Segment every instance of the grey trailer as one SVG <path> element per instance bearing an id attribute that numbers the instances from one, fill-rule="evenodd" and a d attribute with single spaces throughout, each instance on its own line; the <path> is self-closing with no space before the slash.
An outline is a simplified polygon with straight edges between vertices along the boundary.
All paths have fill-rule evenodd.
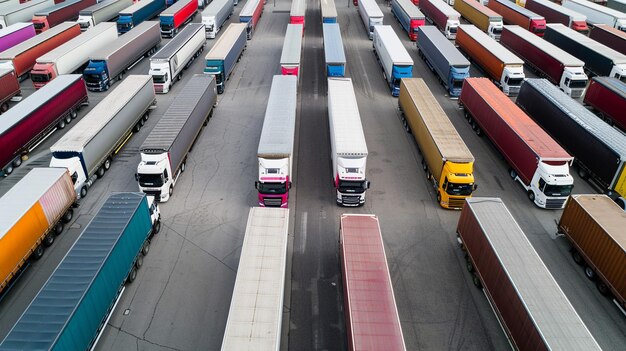
<path id="1" fill-rule="evenodd" d="M 90 28 L 102 22 L 111 21 L 117 18 L 120 12 L 133 4 L 133 0 L 104 0 L 79 12 L 78 22 L 81 28 L 81 31 L 85 31 Z"/>
<path id="2" fill-rule="evenodd" d="M 323 23 L 323 42 L 326 70 L 327 77 L 345 77 L 346 60 L 340 28 L 338 23 Z"/>

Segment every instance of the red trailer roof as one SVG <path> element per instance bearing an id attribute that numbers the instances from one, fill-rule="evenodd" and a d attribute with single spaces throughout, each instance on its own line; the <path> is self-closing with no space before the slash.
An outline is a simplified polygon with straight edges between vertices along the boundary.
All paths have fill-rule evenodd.
<path id="1" fill-rule="evenodd" d="M 378 220 L 375 215 L 350 215 L 346 214 L 341 216 L 341 257 L 344 291 L 344 300 L 349 350 L 384 350 L 388 351 L 401 350 L 406 350 L 394 296 Z"/>

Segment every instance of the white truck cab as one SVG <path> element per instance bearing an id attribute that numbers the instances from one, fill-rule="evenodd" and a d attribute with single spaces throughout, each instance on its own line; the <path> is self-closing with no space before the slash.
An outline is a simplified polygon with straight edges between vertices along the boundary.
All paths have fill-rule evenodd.
<path id="1" fill-rule="evenodd" d="M 529 185 L 525 185 L 515 172 L 511 171 L 512 178 L 518 181 L 524 187 L 528 194 L 529 199 L 535 203 L 539 208 L 559 209 L 563 208 L 567 199 L 571 193 L 574 181 L 569 171 L 569 164 L 554 165 L 550 165 L 539 160 L 538 166 Z"/>
<path id="2" fill-rule="evenodd" d="M 620 63 L 614 65 L 609 75 L 609 77 L 615 78 L 620 80 L 621 81 L 626 83 L 626 63 Z M 625 32 L 626 30 L 626 26 L 624 30 Z"/>
<path id="3" fill-rule="evenodd" d="M 160 93 L 167 93 L 170 89 L 173 84 L 172 78 L 169 73 L 170 71 L 170 63 L 166 61 L 150 61 L 150 66 L 148 74 L 152 76 L 155 85 L 159 85 L 159 89 L 155 89 Z"/>
<path id="4" fill-rule="evenodd" d="M 525 75 L 523 70 L 523 66 L 519 65 L 506 65 L 503 70 L 499 84 L 503 92 L 508 96 L 517 95 L 525 78 Z"/>
<path id="5" fill-rule="evenodd" d="M 569 96 L 573 98 L 577 98 L 581 97 L 584 93 L 586 89 L 588 81 L 588 77 L 585 73 L 583 67 L 565 67 L 559 83 L 559 88 L 563 91 Z"/>
<path id="6" fill-rule="evenodd" d="M 185 169 L 184 163 L 175 175 L 173 175 L 171 165 L 169 161 L 168 154 L 165 152 L 160 154 L 155 154 L 141 153 L 141 162 L 138 164 L 136 177 L 139 184 L 139 190 L 149 195 L 155 196 L 157 201 L 162 202 L 168 201 L 173 192 L 173 189 L 180 175 Z"/>
<path id="7" fill-rule="evenodd" d="M 500 41 L 502 30 L 503 32 L 503 24 L 502 20 L 497 19 L 499 20 L 496 20 L 490 21 L 488 28 L 487 33 L 489 36 L 497 41 Z"/>
<path id="8" fill-rule="evenodd" d="M 73 182 L 75 191 L 78 199 L 84 198 L 87 194 L 90 187 L 99 176 L 95 174 L 90 178 L 88 179 L 81 162 L 79 158 L 75 157 L 64 159 L 59 159 L 52 156 L 49 167 L 54 168 L 66 168 L 70 174 Z"/>
<path id="9" fill-rule="evenodd" d="M 216 25 L 216 16 L 212 15 L 210 16 L 202 16 L 202 22 L 205 26 L 206 36 L 206 38 L 215 38 L 220 29 L 221 28 Z"/>
<path id="10" fill-rule="evenodd" d="M 447 39 L 454 40 L 456 37 L 456 33 L 457 33 L 460 22 L 458 19 L 448 19 L 446 22 L 446 26 L 444 32 L 445 35 Z M 438 1 L 440 0 L 435 0 Z"/>
<path id="11" fill-rule="evenodd" d="M 337 204 L 345 206 L 359 206 L 365 204 L 365 195 L 366 191 L 370 186 L 370 182 L 366 180 L 365 174 L 366 166 L 366 156 L 348 157 L 350 156 L 337 156 L 336 169 L 337 175 L 335 180 L 336 194 L 336 200 Z"/>

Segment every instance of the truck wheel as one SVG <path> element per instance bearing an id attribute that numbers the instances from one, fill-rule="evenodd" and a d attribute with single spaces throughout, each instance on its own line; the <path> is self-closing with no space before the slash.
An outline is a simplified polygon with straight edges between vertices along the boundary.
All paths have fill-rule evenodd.
<path id="1" fill-rule="evenodd" d="M 70 114 L 68 114 L 65 118 L 65 120 L 66 124 L 70 124 L 72 120 L 72 118 Z"/>
<path id="2" fill-rule="evenodd" d="M 35 260 L 39 260 L 44 254 L 44 248 L 42 244 L 39 244 L 34 250 L 31 257 Z"/>
<path id="3" fill-rule="evenodd" d="M 14 167 L 18 167 L 22 164 L 22 160 L 20 156 L 19 158 L 15 159 L 12 163 L 12 164 Z"/>
<path id="4" fill-rule="evenodd" d="M 11 164 L 7 166 L 4 171 L 5 175 L 5 176 L 11 174 L 13 172 L 14 168 L 12 164 Z"/>
<path id="5" fill-rule="evenodd" d="M 595 272 L 594 271 L 589 265 L 585 266 L 585 274 L 589 280 L 595 280 L 596 276 Z"/>
<path id="6" fill-rule="evenodd" d="M 424 159 L 422 159 L 421 162 L 422 167 L 424 171 L 427 171 L 428 169 L 427 165 Z"/>
<path id="7" fill-rule="evenodd" d="M 104 176 L 105 172 L 104 168 L 101 166 L 102 167 L 98 168 L 97 172 L 97 176 L 98 178 L 102 178 Z"/>
<path id="8" fill-rule="evenodd" d="M 161 226 L 161 222 L 159 221 L 157 221 L 154 225 L 153 229 L 152 234 L 155 235 L 160 232 Z"/>
<path id="9" fill-rule="evenodd" d="M 6 112 L 9 108 L 9 106 L 7 102 L 4 102 L 4 104 L 3 102 L 1 106 L 0 104 L 0 112 L 2 113 Z"/>
<path id="10" fill-rule="evenodd" d="M 128 275 L 127 280 L 126 278 L 127 283 L 131 283 L 136 279 L 137 275 L 137 269 L 135 265 L 134 264 L 131 270 Z"/>
<path id="11" fill-rule="evenodd" d="M 145 256 L 149 253 L 150 249 L 150 241 L 148 240 L 146 240 L 143 245 L 141 251 L 142 255 Z"/>
<path id="12" fill-rule="evenodd" d="M 81 198 L 85 198 L 88 192 L 88 190 L 87 186 L 83 186 L 80 191 L 80 194 Z"/>
<path id="13" fill-rule="evenodd" d="M 438 191 L 437 196 L 437 201 L 439 205 L 441 202 L 441 195 Z"/>
<path id="14" fill-rule="evenodd" d="M 64 224 L 62 222 L 58 222 L 55 228 L 55 234 L 58 235 L 62 234 L 64 229 Z"/>
<path id="15" fill-rule="evenodd" d="M 474 285 L 478 288 L 480 289 L 482 288 L 482 284 L 481 284 L 480 280 L 476 274 L 473 274 L 472 280 Z"/>
<path id="16" fill-rule="evenodd" d="M 141 127 L 138 122 L 134 127 L 133 130 L 133 132 L 137 133 L 137 131 L 138 133 Z"/>
<path id="17" fill-rule="evenodd" d="M 576 249 L 572 248 L 571 250 L 571 254 L 574 261 L 576 263 L 579 265 L 583 265 L 584 262 L 582 257 L 578 251 Z"/>
<path id="18" fill-rule="evenodd" d="M 584 169 L 579 167 L 578 171 L 578 175 L 583 179 L 586 180 L 589 178 L 589 173 L 585 170 Z"/>
<path id="19" fill-rule="evenodd" d="M 143 117 L 141 119 L 140 117 L 139 123 L 140 127 L 143 127 L 145 123 L 145 121 Z"/>
<path id="20" fill-rule="evenodd" d="M 73 217 L 73 209 L 70 208 L 64 215 L 62 218 L 62 221 L 65 223 L 69 223 Z"/>
<path id="21" fill-rule="evenodd" d="M 173 187 L 174 186 L 170 185 L 169 190 L 169 196 L 171 197 L 173 194 Z"/>
<path id="22" fill-rule="evenodd" d="M 149 118 L 149 113 L 148 114 L 147 111 L 143 117 L 144 122 L 147 122 Z"/>
<path id="23" fill-rule="evenodd" d="M 597 285 L 596 283 L 597 288 L 602 295 L 605 296 L 610 296 L 611 294 L 611 292 L 607 286 L 607 285 L 602 282 L 603 281 L 598 280 Z"/>
<path id="24" fill-rule="evenodd" d="M 515 179 L 517 176 L 517 174 L 515 170 L 514 169 L 510 169 L 509 174 L 512 179 Z"/>
<path id="25" fill-rule="evenodd" d="M 142 255 L 138 255 L 137 259 L 135 263 L 135 266 L 138 270 L 143 264 L 143 257 Z"/>
<path id="26" fill-rule="evenodd" d="M 104 164 L 104 168 L 106 172 L 107 171 L 110 169 L 111 163 L 112 161 L 110 157 L 109 157 L 105 160 Z"/>
<path id="27" fill-rule="evenodd" d="M 184 162 L 181 164 L 181 172 L 182 174 L 185 170 L 186 166 L 186 161 L 182 161 Z"/>
<path id="28" fill-rule="evenodd" d="M 54 239 L 54 235 L 51 231 L 45 238 L 44 236 L 43 242 L 42 242 L 45 247 L 49 247 L 54 243 L 55 237 Z M 55 230 L 56 232 L 56 227 Z"/>
<path id="29" fill-rule="evenodd" d="M 107 82 L 104 87 L 103 89 L 104 91 L 108 91 L 110 87 L 110 83 L 108 82 Z"/>
<path id="30" fill-rule="evenodd" d="M 480 136 L 478 137 L 482 136 L 482 131 L 481 129 L 477 124 L 475 130 L 476 135 Z"/>
<path id="31" fill-rule="evenodd" d="M 65 120 L 61 120 L 60 122 L 59 120 L 58 127 L 60 129 L 64 129 L 66 125 Z"/>
<path id="32" fill-rule="evenodd" d="M 474 271 L 474 268 L 471 262 L 468 260 L 466 264 L 467 271 L 471 273 L 475 272 Z"/>
<path id="33" fill-rule="evenodd" d="M 78 118 L 77 117 L 77 112 L 76 110 L 72 110 L 70 114 L 71 118 L 72 119 Z"/>
<path id="34" fill-rule="evenodd" d="M 530 201 L 534 203 L 535 199 L 535 195 L 533 191 L 528 191 L 528 197 Z"/>

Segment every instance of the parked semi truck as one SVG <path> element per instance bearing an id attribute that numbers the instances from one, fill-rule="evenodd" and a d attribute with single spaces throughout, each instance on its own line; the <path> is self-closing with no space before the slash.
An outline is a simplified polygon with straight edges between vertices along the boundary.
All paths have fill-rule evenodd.
<path id="1" fill-rule="evenodd" d="M 427 86 L 423 79 L 419 78 L 402 79 L 399 101 L 399 108 L 402 114 L 402 120 L 404 127 L 408 132 L 412 133 L 422 157 L 421 164 L 427 175 L 428 180 L 435 190 L 438 204 L 443 208 L 454 209 L 459 209 L 463 207 L 465 198 L 471 196 L 476 187 L 473 172 L 474 157 Z"/>
<path id="2" fill-rule="evenodd" d="M 512 53 L 500 44 L 476 27 L 472 25 L 461 25 L 457 34 L 456 43 L 461 50 L 484 71 L 505 94 L 511 96 L 517 95 L 525 78 L 523 67 L 524 61 Z"/>
<path id="3" fill-rule="evenodd" d="M 111 45 L 117 37 L 117 32 L 115 28 L 115 24 L 110 22 L 105 22 L 99 24 L 91 30 L 83 33 L 36 59 L 36 62 L 31 72 L 30 76 L 36 89 L 38 89 L 59 76 L 76 72 L 82 72 L 82 70 L 87 63 L 91 54 L 96 51 Z"/>
<path id="4" fill-rule="evenodd" d="M 114 20 L 118 17 L 120 12 L 133 4 L 133 0 L 104 0 L 97 4 L 87 7 L 79 12 L 78 22 L 80 25 L 82 32 L 100 23 Z"/>
<path id="5" fill-rule="evenodd" d="M 27 22 L 31 20 L 35 12 L 47 9 L 48 8 L 54 6 L 55 2 L 52 0 L 30 0 L 30 1 L 16 5 L 0 6 L 0 29 L 5 28 L 13 24 L 23 22 Z"/>
<path id="6" fill-rule="evenodd" d="M 264 8 L 265 0 L 251 0 L 246 2 L 239 15 L 239 22 L 246 24 L 246 31 L 248 40 L 252 39 L 253 34 L 259 21 L 262 14 Z"/>
<path id="7" fill-rule="evenodd" d="M 348 350 L 367 350 L 407 351 L 395 300 L 392 281 L 387 263 L 382 234 L 377 216 L 370 214 L 343 214 L 340 219 L 340 256 L 343 285 L 344 315 L 347 330 Z M 372 300 L 376 301 L 376 308 L 372 308 Z"/>
<path id="8" fill-rule="evenodd" d="M 68 169 L 74 180 L 74 188 L 79 198 L 84 198 L 90 188 L 97 178 L 102 178 L 111 165 L 114 156 L 118 153 L 134 132 L 138 132 L 147 119 L 149 110 L 156 107 L 156 100 L 151 76 L 143 75 L 131 75 L 124 80 L 70 130 L 50 148 L 52 155 L 49 167 L 59 167 Z"/>
<path id="9" fill-rule="evenodd" d="M 549 24 L 544 38 L 553 44 L 581 60 L 585 62 L 585 68 L 589 76 L 605 76 L 614 77 L 622 80 L 626 80 L 626 55 L 622 54 L 583 35 L 561 24 Z"/>
<path id="10" fill-rule="evenodd" d="M 175 82 L 181 79 L 184 70 L 188 68 L 195 58 L 199 57 L 204 48 L 206 43 L 205 36 L 205 28 L 204 24 L 194 23 L 190 23 L 173 39 L 171 40 L 150 58 L 150 67 L 149 74 L 153 77 L 155 93 L 167 93 Z"/>
<path id="11" fill-rule="evenodd" d="M 117 31 L 122 34 L 127 32 L 144 21 L 149 20 L 155 17 L 166 8 L 166 3 L 162 0 L 142 0 L 144 1 L 137 2 L 123 10 L 119 12 L 119 16 L 117 20 Z"/>
<path id="12" fill-rule="evenodd" d="M 541 37 L 544 35 L 546 27 L 546 22 L 545 18 L 523 7 L 516 5 L 515 3 L 508 0 L 490 0 L 488 4 L 489 8 L 502 15 L 504 22 L 511 25 L 517 25 Z"/>
<path id="13" fill-rule="evenodd" d="M 112 84 L 118 80 L 122 80 L 128 68 L 132 66 L 141 59 L 157 51 L 157 47 L 161 41 L 161 37 L 159 27 L 159 23 L 155 21 L 146 21 L 135 27 L 125 35 L 119 37 L 108 45 L 94 52 L 89 55 L 89 62 L 83 72 L 87 86 L 90 91 L 107 91 Z"/>
<path id="14" fill-rule="evenodd" d="M 349 206 L 359 206 L 365 204 L 365 192 L 370 186 L 370 182 L 366 178 L 366 164 L 368 152 L 355 94 L 351 79 L 347 78 L 328 78 L 328 109 L 331 145 L 332 179 L 336 192 L 336 201 L 338 205 Z"/>
<path id="15" fill-rule="evenodd" d="M 374 30 L 375 26 L 379 25 L 383 25 L 383 14 L 375 0 L 361 0 L 358 7 L 358 11 L 367 33 L 370 40 L 372 40 L 374 36 Z"/>
<path id="16" fill-rule="evenodd" d="M 34 168 L 4 195 L 0 200 L 0 208 L 3 214 L 3 218 L 0 223 L 0 297 L 6 293 L 12 284 L 30 264 L 30 258 L 38 259 L 43 256 L 45 248 L 53 244 L 56 236 L 63 232 L 64 224 L 69 222 L 73 216 L 73 209 L 76 203 L 76 196 L 73 190 L 72 180 L 69 173 L 65 169 L 51 168 Z"/>
<path id="17" fill-rule="evenodd" d="M 417 45 L 418 51 L 418 55 L 425 61 L 427 66 L 436 74 L 439 81 L 446 89 L 451 97 L 457 97 L 460 95 L 463 82 L 464 79 L 470 76 L 470 63 L 446 37 L 438 30 L 433 26 L 423 26 L 418 29 Z"/>
<path id="18" fill-rule="evenodd" d="M 218 94 L 224 93 L 225 88 L 225 84 L 239 59 L 245 50 L 247 45 L 246 38 L 246 32 L 247 24 L 243 23 L 231 23 L 222 35 L 215 43 L 206 56 L 206 66 L 203 73 L 215 76 Z"/>
<path id="19" fill-rule="evenodd" d="M 584 15 L 571 9 L 567 8 L 548 0 L 527 0 L 525 4 L 525 8 L 544 17 L 547 23 L 560 23 L 572 29 L 585 35 L 589 33 L 589 28 L 586 22 L 587 17 Z"/>
<path id="20" fill-rule="evenodd" d="M 597 289 L 603 294 L 614 297 L 616 303 L 622 311 L 626 311 L 626 279 L 626 240 L 623 235 L 626 224 L 626 212 L 605 195 L 572 195 L 568 201 L 559 221 L 557 234 L 564 235 L 571 244 L 571 253 L 575 262 L 584 267 L 585 275 L 592 280 L 596 280 Z"/>
<path id="21" fill-rule="evenodd" d="M 35 32 L 34 27 L 32 23 L 16 23 L 0 30 L 0 53 L 35 36 Z"/>
<path id="22" fill-rule="evenodd" d="M 552 209 L 562 209 L 573 187 L 573 178 L 570 174 L 569 167 L 574 159 L 535 122 L 510 100 L 503 95 L 487 78 L 467 78 L 464 83 L 459 102 L 464 109 L 466 117 L 478 135 L 485 132 L 496 148 L 500 151 L 511 168 L 509 174 L 514 181 L 518 181 L 523 187 L 531 201 L 541 208 Z"/>
<path id="23" fill-rule="evenodd" d="M 65 22 L 41 34 L 35 36 L 7 50 L 0 52 L 0 68 L 5 69 L 13 69 L 20 79 L 24 79 L 36 63 L 36 59 L 81 34 L 79 24 L 71 22 Z"/>
<path id="24" fill-rule="evenodd" d="M 240 257 L 221 348 L 222 351 L 237 350 L 253 350 L 258 349 L 279 350 L 281 345 L 282 323 L 284 304 L 285 279 L 289 276 L 287 272 L 289 213 L 289 209 L 252 207 L 249 212 L 247 224 L 241 249 Z M 254 332 L 250 333 L 245 331 L 264 330 L 259 333 Z"/>
<path id="25" fill-rule="evenodd" d="M 455 40 L 460 20 L 461 15 L 449 5 L 443 1 L 437 0 L 421 0 L 419 3 L 419 7 L 428 21 L 432 23 L 439 28 L 448 39 Z"/>
<path id="26" fill-rule="evenodd" d="M 409 0 L 393 0 L 391 3 L 391 12 L 401 25 L 403 29 L 407 32 L 409 37 L 412 41 L 416 41 L 418 36 L 417 32 L 419 27 L 425 25 L 425 15 Z"/>
<path id="27" fill-rule="evenodd" d="M 478 1 L 472 0 L 456 0 L 454 3 L 454 8 L 464 19 L 473 24 L 492 38 L 497 41 L 499 41 L 503 26 L 503 20 L 502 16 Z"/>
<path id="28" fill-rule="evenodd" d="M 306 4 L 306 0 L 292 0 L 290 12 L 290 19 L 289 24 L 301 24 L 303 31 L 305 26 L 305 17 L 307 5 Z"/>
<path id="29" fill-rule="evenodd" d="M 6 112 L 9 108 L 8 102 L 21 94 L 21 90 L 17 76 L 14 70 L 0 69 L 0 114 Z"/>
<path id="30" fill-rule="evenodd" d="M 76 117 L 78 109 L 88 103 L 87 92 L 84 81 L 81 75 L 63 75 L 58 82 L 56 80 L 49 85 L 31 94 L 20 103 L 2 115 L 0 119 L 0 140 L 2 140 L 2 147 L 0 147 L 0 161 L 1 173 L 6 176 L 12 172 L 14 168 L 20 166 L 24 158 L 56 129 L 62 129 Z"/>
<path id="31" fill-rule="evenodd" d="M 35 12 L 32 18 L 32 21 L 38 34 L 66 21 L 77 21 L 79 14 L 79 12 L 89 6 L 96 4 L 96 0 L 66 0 L 49 8 Z"/>
<path id="32" fill-rule="evenodd" d="M 289 24 L 288 23 L 280 59 L 281 75 L 294 75 L 299 77 L 300 65 L 302 53 L 303 29 L 302 24 Z"/>
<path id="33" fill-rule="evenodd" d="M 610 126 L 580 104 L 569 97 L 545 80 L 541 79 L 528 79 L 524 84 L 516 103 L 548 133 L 570 153 L 574 156 L 579 168 L 579 175 L 584 179 L 591 178 L 605 191 L 613 196 L 615 192 L 622 196 L 626 196 L 626 136 Z"/>
<path id="34" fill-rule="evenodd" d="M 289 190 L 292 184 L 293 178 L 292 174 L 297 104 L 297 78 L 293 76 L 281 76 L 275 75 L 273 79 L 264 119 L 257 154 L 259 168 L 258 179 L 255 183 L 255 187 L 258 191 L 258 202 L 260 206 L 288 207 Z"/>
<path id="35" fill-rule="evenodd" d="M 542 349 L 547 350 L 600 351 L 600 347 L 530 242 L 501 199 L 497 198 L 470 198 L 462 210 L 456 230 L 459 244 L 466 256 L 467 265 L 476 286 L 482 288 L 513 349 L 518 350 Z"/>
<path id="36" fill-rule="evenodd" d="M 217 100 L 216 86 L 214 77 L 199 74 L 192 77 L 184 87 L 163 116 L 152 130 L 140 148 L 141 160 L 137 167 L 136 177 L 138 181 L 140 191 L 152 196 L 158 201 L 165 202 L 172 196 L 175 184 L 185 169 L 188 154 L 203 127 L 208 123 Z"/>
<path id="37" fill-rule="evenodd" d="M 626 56 L 626 32 L 620 31 L 614 28 L 603 24 L 599 24 L 594 26 L 589 36 L 592 39 Z"/>
<path id="38" fill-rule="evenodd" d="M 139 193 L 117 193 L 109 196 L 94 217 L 85 228 L 43 286 L 11 329 L 0 345 L 0 350 L 25 349 L 24 340 L 30 340 L 26 349 L 65 350 L 91 350 L 96 344 L 125 289 L 125 284 L 136 280 L 137 272 L 149 250 L 150 240 L 160 226 L 158 207 L 149 205 L 147 197 Z M 51 309 L 56 312 L 51 314 Z"/>
<path id="39" fill-rule="evenodd" d="M 582 14 L 587 17 L 587 22 L 592 25 L 601 24 L 606 24 L 622 31 L 626 31 L 626 14 L 590 1 L 584 0 L 562 0 L 562 4 L 564 7 L 569 8 Z"/>
<path id="40" fill-rule="evenodd" d="M 182 26 L 192 21 L 196 14 L 198 9 L 198 4 L 197 0 L 178 0 L 176 3 L 160 13 L 159 17 L 161 28 L 161 33 L 163 37 L 174 37 L 178 32 Z"/>
<path id="41" fill-rule="evenodd" d="M 412 77 L 413 61 L 394 31 L 392 27 L 387 25 L 379 25 L 374 27 L 373 49 L 376 57 L 383 71 L 383 76 L 389 87 L 393 96 L 398 96 L 400 88 L 400 80 L 403 78 L 408 78 Z"/>
<path id="42" fill-rule="evenodd" d="M 206 38 L 214 39 L 226 21 L 226 20 L 230 18 L 234 9 L 233 0 L 214 0 L 206 7 L 202 13 L 202 22 L 205 26 L 206 32 Z"/>
<path id="43" fill-rule="evenodd" d="M 336 9 L 334 0 L 320 0 L 321 2 L 321 9 L 322 23 L 337 23 L 337 11 Z"/>
<path id="44" fill-rule="evenodd" d="M 610 124 L 614 124 L 626 132 L 626 83 L 615 78 L 601 77 L 594 77 L 590 82 L 583 100 L 586 105 L 591 106 L 598 115 Z"/>
<path id="45" fill-rule="evenodd" d="M 500 43 L 512 52 L 522 58 L 526 64 L 541 76 L 547 78 L 567 94 L 573 98 L 578 98 L 583 95 L 587 85 L 588 78 L 584 70 L 584 62 L 564 51 L 551 43 L 539 38 L 523 28 L 515 25 L 506 25 L 502 33 Z"/>
<path id="46" fill-rule="evenodd" d="M 327 77 L 344 77 L 346 69 L 346 60 L 340 28 L 338 23 L 322 23 L 323 31 L 323 44 L 325 59 L 326 73 Z"/>
<path id="47" fill-rule="evenodd" d="M 622 0 L 609 0 L 605 3 L 607 7 L 623 13 L 625 13 L 626 11 L 626 1 Z"/>

